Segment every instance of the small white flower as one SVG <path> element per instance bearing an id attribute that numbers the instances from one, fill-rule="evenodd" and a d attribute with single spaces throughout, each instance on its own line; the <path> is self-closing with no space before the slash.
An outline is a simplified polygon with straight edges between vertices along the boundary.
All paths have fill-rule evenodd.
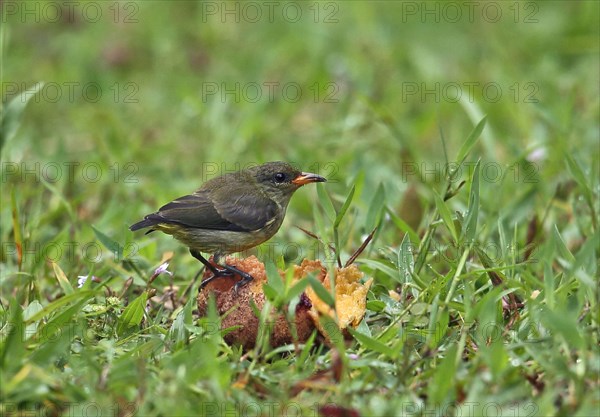
<path id="1" fill-rule="evenodd" d="M 528 161 L 533 163 L 540 162 L 544 161 L 547 157 L 547 152 L 546 148 L 542 147 L 539 147 L 534 149 L 528 154 L 526 158 Z"/>
<path id="2" fill-rule="evenodd" d="M 174 274 L 166 269 L 169 267 L 169 262 L 165 262 L 159 266 L 154 272 L 154 276 L 157 276 L 161 274 L 161 273 L 165 273 L 171 276 Z"/>
<path id="3" fill-rule="evenodd" d="M 77 284 L 77 288 L 82 288 L 86 281 L 87 281 L 88 277 L 89 276 L 78 276 Z"/>

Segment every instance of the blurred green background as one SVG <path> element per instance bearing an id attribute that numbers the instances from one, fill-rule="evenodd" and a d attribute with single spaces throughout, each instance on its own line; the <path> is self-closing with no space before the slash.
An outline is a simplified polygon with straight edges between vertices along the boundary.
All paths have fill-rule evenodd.
<path id="1" fill-rule="evenodd" d="M 1 85 L 3 105 L 37 83 L 45 83 L 37 95 L 31 97 L 16 135 L 2 144 L 1 227 L 2 306 L 11 298 L 52 300 L 60 294 L 50 261 L 55 259 L 74 285 L 77 276 L 90 274 L 121 283 L 132 273 L 99 242 L 91 226 L 126 248 L 125 255 L 139 262 L 136 283 L 141 284 L 168 251 L 176 252 L 171 265 L 177 284 L 185 285 L 199 266 L 171 237 L 154 234 L 147 237 L 130 233 L 126 227 L 170 200 L 193 191 L 208 178 L 252 164 L 281 159 L 330 178 L 325 188 L 339 209 L 352 184 L 358 187 L 352 206 L 342 225 L 342 258 L 347 259 L 376 224 L 370 210 L 381 185 L 386 206 L 421 236 L 432 220 L 433 191 L 444 194 L 445 170 L 477 123 L 487 114 L 486 128 L 453 183 L 453 189 L 471 176 L 473 164 L 481 159 L 480 242 L 497 242 L 505 227 L 514 242 L 525 242 L 528 223 L 537 216 L 542 230 L 551 234 L 556 224 L 568 248 L 576 251 L 594 232 L 594 217 L 567 169 L 564 156 L 571 153 L 597 197 L 599 160 L 599 5 L 597 1 L 450 2 L 372 1 L 242 2 L 142 1 L 70 2 L 2 1 Z M 315 242 L 293 226 L 297 225 L 331 237 L 313 212 L 321 210 L 315 189 L 307 187 L 293 197 L 284 225 L 273 241 L 310 247 Z M 385 258 L 387 248 L 397 248 L 404 235 L 387 216 L 365 257 Z M 452 212 L 467 209 L 467 186 L 448 203 Z M 14 234 L 20 233 L 24 250 L 22 266 L 17 260 Z M 286 261 L 299 264 L 300 256 L 318 256 L 307 251 Z M 169 278 L 162 275 L 156 283 L 167 285 Z"/>
<path id="2" fill-rule="evenodd" d="M 22 202 L 52 218 L 53 229 L 42 229 L 26 223 L 25 232 L 36 242 L 45 242 L 68 226 L 70 235 L 86 241 L 91 225 L 126 240 L 126 226 L 171 199 L 190 192 L 211 176 L 249 164 L 282 159 L 330 177 L 329 192 L 343 197 L 360 172 L 365 173 L 364 187 L 356 203 L 366 207 L 380 183 L 384 183 L 388 203 L 395 208 L 411 185 L 416 185 L 416 199 L 427 205 L 427 187 L 443 182 L 443 171 L 475 124 L 487 113 L 488 121 L 477 153 L 470 156 L 470 162 L 482 158 L 489 171 L 483 200 L 493 214 L 498 201 L 530 193 L 529 206 L 544 205 L 559 180 L 564 152 L 576 152 L 591 164 L 598 137 L 598 75 L 597 2 L 476 2 L 471 4 L 423 2 L 279 2 L 271 3 L 175 2 L 4 2 L 2 71 L 3 101 L 40 81 L 46 85 L 31 101 L 21 130 L 3 150 L 3 195 L 15 186 Z M 310 219 L 311 191 L 299 193 L 292 202 L 288 224 L 310 224 L 296 218 Z M 10 230 L 9 205 L 2 204 L 3 242 Z M 535 150 L 535 168 L 518 166 Z M 53 180 L 54 193 L 36 175 Z M 415 216 L 413 227 L 418 229 L 420 216 Z M 69 205 L 73 214 L 70 218 L 63 206 Z"/>

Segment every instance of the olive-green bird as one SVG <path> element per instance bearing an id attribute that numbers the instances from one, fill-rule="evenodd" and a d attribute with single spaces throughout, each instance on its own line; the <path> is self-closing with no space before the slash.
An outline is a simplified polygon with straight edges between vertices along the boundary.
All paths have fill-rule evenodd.
<path id="1" fill-rule="evenodd" d="M 189 247 L 192 255 L 201 262 L 212 272 L 213 276 L 203 281 L 202 287 L 217 277 L 239 274 L 242 278 L 233 289 L 236 290 L 253 279 L 251 275 L 227 264 L 219 264 L 219 258 L 223 255 L 247 250 L 268 240 L 277 232 L 283 221 L 289 201 L 294 192 L 304 184 L 315 182 L 325 182 L 326 179 L 316 174 L 301 172 L 285 162 L 270 162 L 214 178 L 206 182 L 194 193 L 179 198 L 163 206 L 156 212 L 148 215 L 141 221 L 130 226 L 131 231 L 152 227 L 147 233 L 158 230 L 171 235 Z M 216 268 L 199 253 L 204 252 L 213 254 L 213 261 L 220 268 Z"/>

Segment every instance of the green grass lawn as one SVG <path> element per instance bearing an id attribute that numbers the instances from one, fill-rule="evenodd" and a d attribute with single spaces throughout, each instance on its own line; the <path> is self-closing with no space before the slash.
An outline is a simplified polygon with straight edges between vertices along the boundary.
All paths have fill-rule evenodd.
<path id="1" fill-rule="evenodd" d="M 595 1 L 507 2 L 218 2 L 166 1 L 76 2 L 3 1 L 2 7 L 0 80 L 2 85 L 0 265 L 0 416 L 27 416 L 357 415 L 368 416 L 600 416 L 598 272 L 599 142 L 599 3 Z M 180 243 L 166 235 L 133 233 L 127 227 L 172 199 L 189 193 L 213 176 L 270 160 L 285 160 L 329 178 L 328 183 L 303 188 L 292 199 L 282 228 L 271 241 L 251 251 L 265 263 L 290 268 L 305 258 L 319 259 L 331 268 L 350 259 L 373 230 L 373 238 L 355 261 L 367 278 L 373 278 L 364 319 L 350 340 L 325 345 L 314 342 L 274 348 L 262 345 L 248 352 L 224 343 L 215 313 L 199 318 L 196 309 L 198 263 Z M 270 301 L 283 310 L 297 301 L 285 288 Z M 171 273 L 152 278 L 156 268 L 168 258 Z M 93 277 L 79 288 L 80 277 Z"/>

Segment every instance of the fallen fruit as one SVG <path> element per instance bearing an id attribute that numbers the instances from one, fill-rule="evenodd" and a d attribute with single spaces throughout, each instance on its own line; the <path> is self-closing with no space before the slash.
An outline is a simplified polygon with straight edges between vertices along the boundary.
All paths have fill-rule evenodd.
<path id="1" fill-rule="evenodd" d="M 228 344 L 243 346 L 246 350 L 254 347 L 259 331 L 259 319 L 254 311 L 262 311 L 266 298 L 262 287 L 267 281 L 264 264 L 254 256 L 243 259 L 227 258 L 226 263 L 250 274 L 255 279 L 235 293 L 232 289 L 236 282 L 240 280 L 240 276 L 222 277 L 209 283 L 200 292 L 197 299 L 199 314 L 205 316 L 209 296 L 215 296 L 217 311 L 222 317 L 221 329 L 236 328 L 223 336 Z M 304 343 L 316 328 L 325 340 L 329 337 L 320 324 L 320 316 L 327 315 L 335 321 L 340 331 L 347 336 L 347 327 L 357 327 L 366 312 L 366 298 L 372 279 L 363 284 L 358 281 L 364 276 L 354 264 L 348 267 L 335 269 L 335 311 L 321 299 L 317 295 L 310 286 L 300 295 L 300 299 L 296 307 L 294 325 L 298 342 Z M 275 347 L 293 343 L 294 339 L 289 324 L 284 315 L 273 309 L 271 319 L 271 330 L 270 345 Z M 331 285 L 327 270 L 320 261 L 304 260 L 301 265 L 294 267 L 294 282 L 314 273 L 316 278 L 329 290 Z M 210 277 L 210 272 L 206 271 L 204 278 Z"/>

